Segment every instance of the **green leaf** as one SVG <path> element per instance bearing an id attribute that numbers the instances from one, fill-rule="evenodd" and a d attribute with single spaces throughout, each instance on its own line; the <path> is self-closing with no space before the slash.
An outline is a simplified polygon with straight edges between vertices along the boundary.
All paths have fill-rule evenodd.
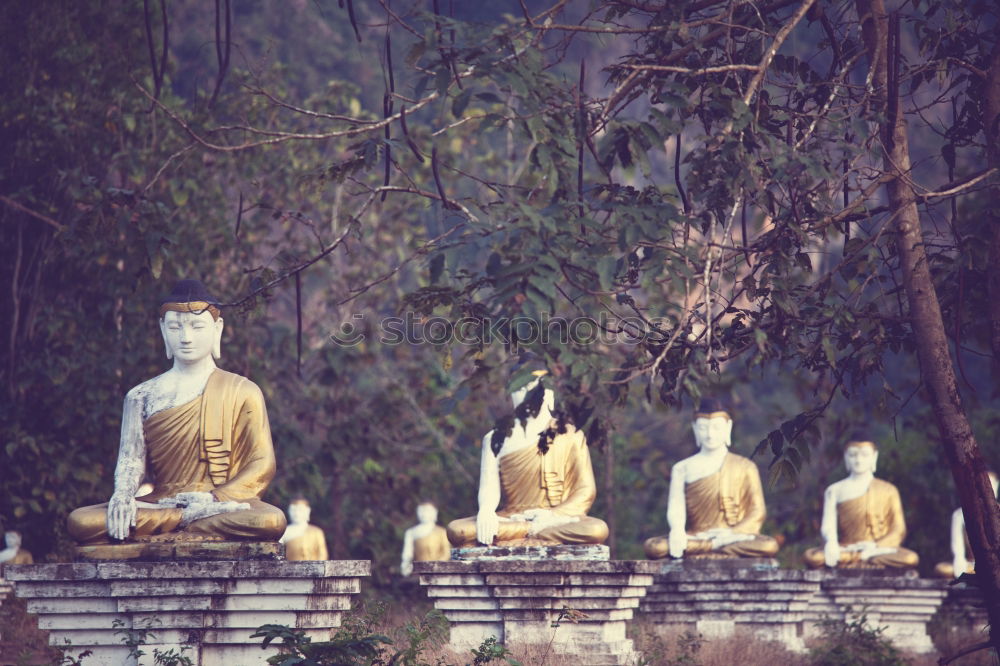
<path id="1" fill-rule="evenodd" d="M 411 45 L 407 52 L 405 59 L 406 64 L 412 67 L 415 66 L 426 50 L 426 43 L 423 41 L 418 41 Z"/>
<path id="2" fill-rule="evenodd" d="M 609 256 L 604 256 L 599 259 L 597 263 L 597 268 L 601 290 L 609 291 L 613 288 L 614 284 L 615 271 L 617 263 L 617 258 Z"/>
<path id="3" fill-rule="evenodd" d="M 768 441 L 773 454 L 776 456 L 780 455 L 782 451 L 785 438 L 780 430 L 772 430 L 768 436 Z"/>
<path id="4" fill-rule="evenodd" d="M 150 270 L 154 279 L 160 279 L 162 272 L 164 262 L 164 258 L 162 252 L 156 252 L 150 259 Z"/>
<path id="5" fill-rule="evenodd" d="M 452 104 L 452 114 L 457 118 L 461 118 L 464 111 L 467 107 L 472 96 L 472 88 L 466 88 L 463 92 L 456 96 Z"/>
<path id="6" fill-rule="evenodd" d="M 491 92 L 485 91 L 487 92 L 480 92 L 475 94 L 475 97 L 485 102 L 492 104 L 496 104 L 503 103 L 503 100 L 497 95 Z"/>

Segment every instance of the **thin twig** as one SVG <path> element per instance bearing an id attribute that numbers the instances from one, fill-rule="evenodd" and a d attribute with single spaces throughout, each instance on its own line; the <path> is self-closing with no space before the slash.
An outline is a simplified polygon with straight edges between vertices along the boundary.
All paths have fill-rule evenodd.
<path id="1" fill-rule="evenodd" d="M 62 230 L 65 226 L 52 218 L 43 214 L 30 209 L 23 205 L 11 199 L 4 195 L 0 195 L 0 201 L 12 208 L 44 222 L 52 226 L 58 230 Z"/>

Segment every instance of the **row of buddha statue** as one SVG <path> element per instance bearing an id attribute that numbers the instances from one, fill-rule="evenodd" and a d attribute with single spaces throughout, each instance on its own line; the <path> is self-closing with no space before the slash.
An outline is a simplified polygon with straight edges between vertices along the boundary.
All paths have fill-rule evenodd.
<path id="1" fill-rule="evenodd" d="M 553 410 L 554 394 L 540 381 L 547 371 L 540 366 L 532 372 L 540 378 L 511 395 L 516 417 L 502 432 L 495 428 L 482 439 L 478 515 L 450 522 L 447 532 L 451 544 L 458 548 L 482 544 L 505 545 L 543 543 L 602 544 L 608 535 L 606 523 L 587 514 L 596 496 L 596 487 L 584 435 Z M 692 426 L 699 452 L 672 465 L 666 511 L 668 534 L 647 539 L 643 545 L 648 559 L 774 557 L 780 548 L 777 539 L 760 533 L 767 514 L 758 468 L 751 460 L 730 451 L 733 419 L 721 401 L 706 397 L 697 407 Z M 856 436 L 848 440 L 843 454 L 848 476 L 825 489 L 821 527 L 822 547 L 806 549 L 803 559 L 807 567 L 913 569 L 919 564 L 918 554 L 902 546 L 907 531 L 899 492 L 893 484 L 875 477 L 878 450 L 871 438 Z M 973 569 L 961 509 L 953 514 L 952 542 L 953 562 L 937 565 L 935 574 L 949 578 Z"/>
<path id="2" fill-rule="evenodd" d="M 67 518 L 68 533 L 82 546 L 108 545 L 109 549 L 93 556 L 114 558 L 114 545 L 129 541 L 283 541 L 290 559 L 327 559 L 323 533 L 309 523 L 309 504 L 302 499 L 289 506 L 289 522 L 282 511 L 260 499 L 277 469 L 263 393 L 250 379 L 217 368 L 224 324 L 220 304 L 198 280 L 181 280 L 159 306 L 159 325 L 171 369 L 130 389 L 125 398 L 113 494 L 106 503 L 76 509 Z M 405 532 L 402 567 L 405 575 L 414 560 L 447 559 L 450 548 L 491 545 L 602 544 L 608 537 L 608 524 L 588 514 L 597 493 L 586 437 L 555 406 L 554 392 L 546 384 L 547 369 L 536 358 L 524 357 L 517 376 L 531 375 L 528 383 L 512 393 L 513 414 L 499 422 L 482 440 L 477 514 L 452 521 L 445 530 L 436 525 L 436 509 L 427 503 L 418 508 L 419 524 Z M 756 464 L 730 451 L 733 421 L 730 412 L 717 400 L 705 399 L 696 411 L 692 424 L 698 452 L 672 466 L 667 504 L 668 534 L 648 539 L 643 546 L 648 558 L 774 557 L 780 544 L 760 531 L 767 513 Z M 870 439 L 858 436 L 847 443 L 844 457 L 849 475 L 825 490 L 821 531 L 823 546 L 805 551 L 805 563 L 811 567 L 916 567 L 918 555 L 902 546 L 906 528 L 899 493 L 893 485 L 874 476 L 879 451 Z M 970 567 L 960 525 L 953 532 L 954 561 L 939 568 L 939 573 L 960 573 Z"/>

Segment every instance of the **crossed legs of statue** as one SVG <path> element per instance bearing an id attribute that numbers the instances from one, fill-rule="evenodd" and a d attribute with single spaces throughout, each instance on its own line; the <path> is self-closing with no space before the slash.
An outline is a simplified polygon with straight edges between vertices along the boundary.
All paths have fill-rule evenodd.
<path id="1" fill-rule="evenodd" d="M 684 553 L 684 557 L 694 557 L 708 555 L 728 557 L 774 557 L 779 549 L 779 544 L 774 538 L 763 535 L 758 535 L 751 539 L 732 543 L 713 550 L 709 540 L 689 537 L 687 546 Z M 669 542 L 666 536 L 648 538 L 644 543 L 644 550 L 648 559 L 662 559 L 669 556 Z"/>
<path id="2" fill-rule="evenodd" d="M 859 551 L 841 551 L 838 567 L 849 568 L 915 568 L 919 562 L 919 556 L 914 551 L 901 547 L 897 547 L 896 552 L 892 553 L 875 555 L 867 560 L 861 560 Z M 810 548 L 805 551 L 803 558 L 808 568 L 817 569 L 825 566 L 824 548 Z"/>
<path id="3" fill-rule="evenodd" d="M 246 500 L 251 509 L 219 514 L 194 521 L 181 530 L 177 530 L 181 520 L 181 508 L 150 509 L 142 508 L 137 509 L 136 526 L 132 532 L 132 537 L 147 537 L 175 532 L 183 534 L 229 540 L 277 541 L 283 534 L 286 524 L 286 519 L 282 510 L 258 499 Z M 106 523 L 107 503 L 83 507 L 75 510 L 67 518 L 67 527 L 70 534 L 79 543 L 85 545 L 109 543 Z"/>
<path id="4" fill-rule="evenodd" d="M 609 533 L 607 524 L 599 518 L 583 516 L 578 521 L 544 529 L 536 535 L 528 536 L 529 523 L 525 521 L 512 521 L 501 519 L 495 544 L 501 545 L 507 542 L 515 542 L 526 539 L 535 539 L 552 542 L 556 544 L 602 544 L 607 538 Z M 476 538 L 476 516 L 453 520 L 447 527 L 449 541 L 455 547 L 473 547 L 479 545 Z"/>

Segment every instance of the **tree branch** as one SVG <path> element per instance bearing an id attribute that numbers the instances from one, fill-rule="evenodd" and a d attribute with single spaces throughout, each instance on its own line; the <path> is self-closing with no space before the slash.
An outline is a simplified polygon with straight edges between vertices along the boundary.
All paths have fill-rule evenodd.
<path id="1" fill-rule="evenodd" d="M 58 222 L 52 218 L 41 213 L 39 213 L 11 199 L 4 195 L 0 195 L 0 201 L 12 208 L 46 223 L 52 226 L 58 230 L 64 229 L 64 225 Z"/>

